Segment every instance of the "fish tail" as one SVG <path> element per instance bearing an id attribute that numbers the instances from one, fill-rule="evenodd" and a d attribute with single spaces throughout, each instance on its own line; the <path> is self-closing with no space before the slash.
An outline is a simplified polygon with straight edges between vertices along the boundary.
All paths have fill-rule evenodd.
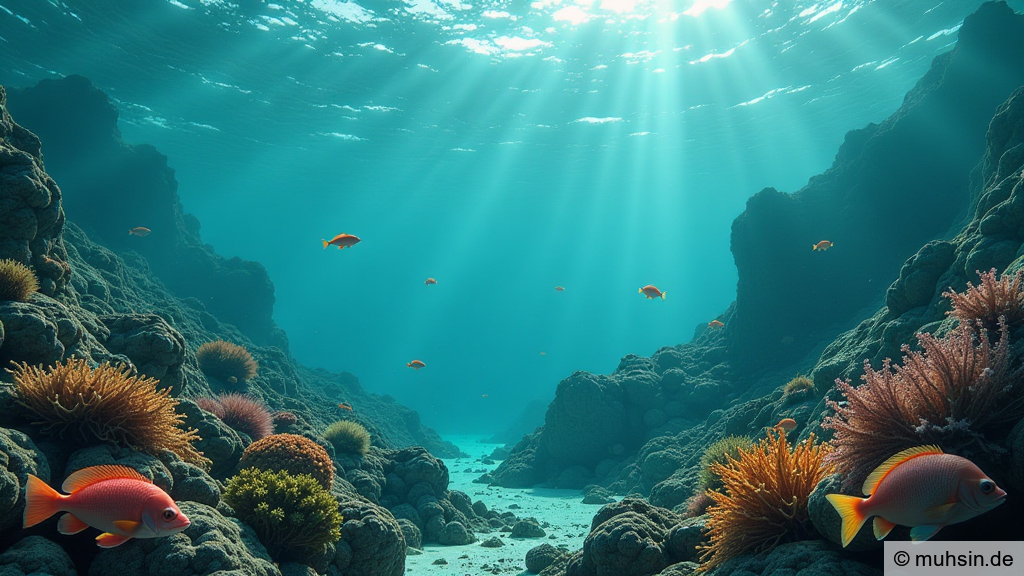
<path id="1" fill-rule="evenodd" d="M 323 239 L 322 240 L 323 244 L 323 248 L 325 249 L 329 246 L 329 242 L 327 240 Z"/>
<path id="2" fill-rule="evenodd" d="M 812 251 L 817 251 L 817 245 L 812 245 Z"/>
<path id="3" fill-rule="evenodd" d="M 23 519 L 23 527 L 26 528 L 38 524 L 60 511 L 60 502 L 64 497 L 36 476 L 29 474 L 26 486 L 26 502 Z"/>
<path id="4" fill-rule="evenodd" d="M 662 292 L 661 295 L 661 299 L 664 300 L 665 300 L 667 294 L 666 292 Z"/>
<path id="5" fill-rule="evenodd" d="M 861 504 L 865 499 L 854 496 L 838 494 L 829 494 L 825 496 L 839 514 L 842 520 L 841 533 L 842 544 L 844 548 L 853 540 L 867 519 L 867 517 L 863 512 Z"/>

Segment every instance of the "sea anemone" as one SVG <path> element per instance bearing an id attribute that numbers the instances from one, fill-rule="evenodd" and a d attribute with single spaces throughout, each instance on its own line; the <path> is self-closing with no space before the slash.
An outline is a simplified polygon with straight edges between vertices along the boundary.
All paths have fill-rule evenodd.
<path id="1" fill-rule="evenodd" d="M 747 436 L 729 436 L 716 441 L 707 448 L 702 456 L 700 462 L 699 478 L 702 489 L 716 489 L 722 487 L 722 481 L 712 468 L 714 464 L 724 464 L 738 457 L 741 449 L 748 448 L 753 445 L 753 439 Z"/>
<path id="2" fill-rule="evenodd" d="M 306 559 L 322 551 L 324 545 L 339 540 L 342 519 L 336 499 L 315 479 L 307 474 L 293 475 L 285 471 L 271 471 L 250 468 L 242 470 L 228 482 L 223 494 L 224 501 L 233 509 L 240 520 L 252 528 L 271 556 L 278 561 Z"/>
<path id="3" fill-rule="evenodd" d="M 214 412 L 222 421 L 234 430 L 245 433 L 253 440 L 258 440 L 271 435 L 274 431 L 273 419 L 265 404 L 261 401 L 238 393 L 219 395 L 216 401 L 219 405 L 220 413 Z"/>
<path id="4" fill-rule="evenodd" d="M 950 289 L 942 295 L 950 299 L 952 310 L 946 313 L 957 318 L 961 323 L 975 321 L 990 332 L 996 332 L 999 328 L 1000 317 L 1009 328 L 1015 328 L 1024 318 L 1024 290 L 1022 290 L 1022 278 L 1024 270 L 1019 270 L 1015 273 L 1003 275 L 997 279 L 995 267 L 986 273 L 978 272 L 981 282 L 977 287 L 970 282 L 967 283 L 967 290 L 961 294 Z"/>
<path id="5" fill-rule="evenodd" d="M 813 395 L 815 388 L 813 381 L 806 376 L 798 375 L 789 381 L 784 388 L 783 397 L 787 403 L 793 403 L 801 401 Z"/>
<path id="6" fill-rule="evenodd" d="M 204 374 L 229 383 L 235 383 L 251 379 L 257 374 L 258 368 L 257 363 L 245 348 L 223 340 L 204 343 L 196 352 L 196 357 L 200 368 Z"/>
<path id="7" fill-rule="evenodd" d="M 51 368 L 31 367 L 24 363 L 16 366 L 13 372 L 17 402 L 37 417 L 35 422 L 43 432 L 79 444 L 110 442 L 155 455 L 167 450 L 175 453 L 185 461 L 204 466 L 211 464 L 191 443 L 200 439 L 195 429 L 185 430 L 179 427 L 185 417 L 175 412 L 177 401 L 170 396 L 170 388 L 158 389 L 156 380 L 146 377 L 130 376 L 127 368 L 104 364 L 92 369 L 85 360 L 72 358 Z"/>
<path id="8" fill-rule="evenodd" d="M 699 548 L 703 550 L 701 570 L 707 570 L 741 554 L 763 552 L 783 543 L 813 538 L 813 527 L 809 520 L 807 505 L 810 494 L 821 479 L 832 473 L 832 466 L 823 461 L 829 450 L 829 444 L 814 444 L 814 434 L 790 448 L 785 435 L 768 429 L 767 437 L 749 449 L 740 449 L 738 458 L 729 460 L 728 464 L 714 463 L 711 470 L 722 478 L 724 488 L 723 492 L 707 491 L 715 503 L 707 511 L 706 527 L 710 543 Z"/>
<path id="9" fill-rule="evenodd" d="M 239 462 L 239 468 L 253 468 L 272 471 L 285 470 L 294 475 L 307 474 L 313 477 L 326 489 L 331 489 L 334 475 L 334 466 L 326 449 L 315 442 L 302 436 L 284 433 L 271 435 L 252 443 L 243 453 Z"/>
<path id="10" fill-rule="evenodd" d="M 959 452 L 969 444 L 983 441 L 981 434 L 992 427 L 1018 419 L 1024 410 L 1024 395 L 1011 390 L 1019 375 L 1008 368 L 1009 343 L 1005 325 L 1001 329 L 1002 336 L 998 344 L 991 346 L 986 331 L 979 332 L 966 322 L 940 340 L 926 333 L 917 335 L 922 351 L 911 351 L 908 345 L 903 346 L 903 365 L 893 367 L 889 358 L 877 372 L 866 362 L 862 386 L 854 387 L 847 381 L 837 381 L 837 389 L 847 398 L 844 403 L 828 401 L 834 415 L 825 419 L 823 426 L 834 430 L 835 451 L 828 457 L 845 476 L 845 486 L 859 485 L 869 473 L 893 454 L 914 446 L 936 444 L 952 452 Z"/>
<path id="11" fill-rule="evenodd" d="M 347 420 L 340 420 L 331 424 L 324 432 L 324 438 L 330 442 L 338 454 L 357 454 L 361 456 L 365 455 L 369 450 L 371 443 L 370 433 L 358 422 Z"/>
<path id="12" fill-rule="evenodd" d="M 212 414 L 220 419 L 224 413 L 223 408 L 219 402 L 216 399 L 207 397 L 202 397 L 194 399 L 195 404 L 200 408 Z"/>
<path id="13" fill-rule="evenodd" d="M 34 272 L 22 263 L 12 259 L 0 260 L 0 301 L 13 301 L 26 302 L 30 299 L 31 295 L 39 290 L 38 280 Z"/>

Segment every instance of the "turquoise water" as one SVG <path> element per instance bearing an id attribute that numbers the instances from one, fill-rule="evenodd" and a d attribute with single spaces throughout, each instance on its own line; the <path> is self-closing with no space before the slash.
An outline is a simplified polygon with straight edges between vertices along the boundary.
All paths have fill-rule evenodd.
<path id="1" fill-rule="evenodd" d="M 203 223 L 203 237 L 222 254 L 260 261 L 276 286 L 275 319 L 289 335 L 292 355 L 307 365 L 353 372 L 370 391 L 390 394 L 420 412 L 425 423 L 445 432 L 494 431 L 532 398 L 551 399 L 556 383 L 574 370 L 611 372 L 620 356 L 684 342 L 734 300 L 736 274 L 729 248 L 730 226 L 749 196 L 767 185 L 791 192 L 829 166 L 845 132 L 888 117 L 938 53 L 950 50 L 960 23 L 980 2 L 806 2 L 682 1 L 396 2 L 161 0 L 71 2 L 0 0 L 0 84 L 26 87 L 48 77 L 81 73 L 116 100 L 125 141 L 156 145 L 176 171 L 182 204 Z M 322 249 L 320 240 L 343 232 L 358 235 L 363 242 L 343 251 Z M 651 283 L 668 293 L 666 300 L 647 301 L 636 292 Z M 427 363 L 419 372 L 405 367 L 414 358 Z"/>

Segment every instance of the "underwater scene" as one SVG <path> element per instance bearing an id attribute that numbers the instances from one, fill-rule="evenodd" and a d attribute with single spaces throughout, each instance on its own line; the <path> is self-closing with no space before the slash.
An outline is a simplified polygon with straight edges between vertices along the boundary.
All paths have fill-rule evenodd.
<path id="1" fill-rule="evenodd" d="M 0 576 L 727 576 L 882 576 L 887 542 L 1024 542 L 1024 0 L 0 0 Z"/>

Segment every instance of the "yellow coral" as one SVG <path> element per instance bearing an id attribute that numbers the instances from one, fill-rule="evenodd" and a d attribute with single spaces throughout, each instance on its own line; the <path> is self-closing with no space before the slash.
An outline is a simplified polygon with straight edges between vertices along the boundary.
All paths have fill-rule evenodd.
<path id="1" fill-rule="evenodd" d="M 702 570 L 707 570 L 741 554 L 763 552 L 781 543 L 808 539 L 812 535 L 807 508 L 808 497 L 819 481 L 832 472 L 832 466 L 822 461 L 831 448 L 828 444 L 814 444 L 814 435 L 790 448 L 785 435 L 769 429 L 767 437 L 748 450 L 739 449 L 739 459 L 730 459 L 727 464 L 712 464 L 711 471 L 721 476 L 725 492 L 707 491 L 716 504 L 707 510 L 707 528 L 710 543 L 702 548 Z"/>
<path id="2" fill-rule="evenodd" d="M 204 374 L 232 383 L 248 380 L 256 376 L 258 369 L 258 364 L 244 347 L 222 340 L 204 343 L 196 352 L 196 357 L 200 368 Z"/>
<path id="3" fill-rule="evenodd" d="M 83 359 L 70 359 L 51 368 L 35 367 L 22 363 L 13 370 L 17 402 L 39 418 L 34 422 L 46 433 L 79 443 L 111 442 L 155 455 L 164 450 L 174 452 L 185 461 L 205 466 L 210 463 L 191 443 L 199 439 L 197 431 L 179 428 L 185 417 L 175 412 L 177 401 L 169 396 L 170 388 L 157 389 L 158 381 L 145 377 L 130 376 L 126 368 L 103 364 L 94 369 Z"/>
<path id="4" fill-rule="evenodd" d="M 0 301 L 12 301 L 27 302 L 33 293 L 39 290 L 38 280 L 34 272 L 22 263 L 12 259 L 0 260 Z"/>

